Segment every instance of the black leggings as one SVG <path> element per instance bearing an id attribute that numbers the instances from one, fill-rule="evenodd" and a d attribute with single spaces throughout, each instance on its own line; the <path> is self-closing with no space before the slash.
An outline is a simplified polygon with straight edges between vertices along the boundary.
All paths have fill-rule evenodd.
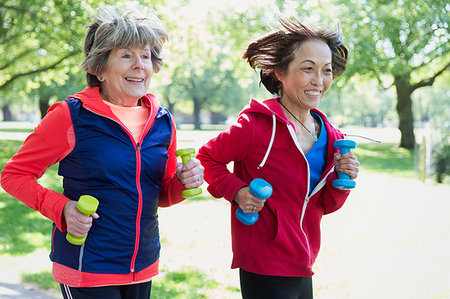
<path id="1" fill-rule="evenodd" d="M 60 284 L 60 286 L 64 299 L 132 299 L 149 299 L 151 292 L 151 281 L 143 283 L 124 285 L 111 286 L 97 287 L 84 287 L 80 288 L 70 287 L 66 285 Z"/>
<path id="2" fill-rule="evenodd" d="M 312 277 L 293 277 L 271 276 L 256 274 L 240 269 L 240 277 L 241 291 L 243 299 L 313 299 Z"/>

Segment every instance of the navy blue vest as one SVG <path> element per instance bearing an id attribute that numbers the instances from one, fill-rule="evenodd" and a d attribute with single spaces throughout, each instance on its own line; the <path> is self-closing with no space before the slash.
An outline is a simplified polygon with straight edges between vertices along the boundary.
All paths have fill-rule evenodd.
<path id="1" fill-rule="evenodd" d="M 171 116 L 165 108 L 161 106 L 150 129 L 137 149 L 134 142 L 120 124 L 116 121 L 83 108 L 81 100 L 70 97 L 67 101 L 70 110 L 76 141 L 73 151 L 59 163 L 59 173 L 63 178 L 64 196 L 76 201 L 82 195 L 87 194 L 96 197 L 100 202 L 97 212 L 101 218 L 94 220 L 84 246 L 73 245 L 66 241 L 66 233 L 54 228 L 52 251 L 49 258 L 53 261 L 84 272 L 127 274 L 133 267 L 136 273 L 158 260 L 160 248 L 157 208 L 159 195 L 168 157 L 168 151 L 173 133 Z M 138 248 L 135 265 L 131 264 L 137 240 Z"/>

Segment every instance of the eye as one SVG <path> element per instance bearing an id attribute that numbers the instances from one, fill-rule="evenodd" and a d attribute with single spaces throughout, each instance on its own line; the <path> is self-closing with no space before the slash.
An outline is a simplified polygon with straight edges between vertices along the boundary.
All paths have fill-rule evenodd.
<path id="1" fill-rule="evenodd" d="M 131 55 L 127 53 L 125 54 L 124 54 L 120 57 L 125 58 L 130 58 L 131 56 Z"/>
<path id="2" fill-rule="evenodd" d="M 309 66 L 305 67 L 301 69 L 308 72 L 313 71 L 313 67 Z"/>

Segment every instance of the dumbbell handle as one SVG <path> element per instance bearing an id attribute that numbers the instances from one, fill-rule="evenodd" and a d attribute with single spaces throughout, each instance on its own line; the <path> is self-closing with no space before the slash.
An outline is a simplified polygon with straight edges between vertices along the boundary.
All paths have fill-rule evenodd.
<path id="1" fill-rule="evenodd" d="M 94 213 L 95 213 L 98 207 L 99 203 L 97 199 L 96 198 L 89 195 L 84 195 L 79 198 L 77 205 L 77 209 L 82 213 L 87 216 L 89 216 Z M 75 245 L 81 245 L 85 242 L 87 235 L 82 237 L 77 237 L 69 233 L 67 233 L 66 238 L 69 242 Z"/>
<path id="2" fill-rule="evenodd" d="M 344 179 L 348 180 L 351 179 L 349 175 L 341 172 L 340 170 L 339 172 L 339 179 Z M 342 147 L 341 149 L 340 147 L 340 153 L 341 155 L 351 152 L 350 148 L 346 147 Z"/>
<path id="3" fill-rule="evenodd" d="M 177 156 L 181 156 L 181 158 L 183 165 L 184 165 L 190 161 L 193 154 L 194 156 L 195 152 L 195 148 L 187 148 L 185 149 L 179 149 L 175 151 L 175 155 Z M 192 188 L 183 190 L 182 192 L 182 196 L 186 197 L 190 197 L 198 195 L 202 193 L 202 189 L 197 187 L 198 188 Z"/>
<path id="4" fill-rule="evenodd" d="M 336 188 L 344 190 L 352 189 L 355 187 L 356 183 L 351 179 L 349 175 L 346 174 L 339 171 L 339 178 L 333 181 L 333 186 Z M 335 141 L 334 146 L 335 148 L 339 149 L 340 154 L 343 155 L 350 152 L 352 148 L 355 148 L 357 144 L 354 141 L 346 139 L 343 139 Z"/>
<path id="5" fill-rule="evenodd" d="M 260 199 L 266 199 L 270 197 L 273 191 L 272 187 L 268 182 L 261 178 L 257 178 L 252 181 L 249 186 L 249 191 L 255 196 Z M 248 225 L 253 225 L 257 221 L 259 217 L 258 213 L 244 213 L 242 209 L 239 207 L 236 212 L 236 216 L 243 224 Z"/>

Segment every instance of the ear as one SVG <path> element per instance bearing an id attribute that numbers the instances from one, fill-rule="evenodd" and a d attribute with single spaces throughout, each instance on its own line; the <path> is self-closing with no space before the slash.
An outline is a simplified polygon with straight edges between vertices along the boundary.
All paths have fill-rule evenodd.
<path id="1" fill-rule="evenodd" d="M 285 71 L 279 69 L 275 69 L 274 72 L 274 74 L 277 80 L 281 82 L 283 82 L 284 77 L 285 75 Z"/>

